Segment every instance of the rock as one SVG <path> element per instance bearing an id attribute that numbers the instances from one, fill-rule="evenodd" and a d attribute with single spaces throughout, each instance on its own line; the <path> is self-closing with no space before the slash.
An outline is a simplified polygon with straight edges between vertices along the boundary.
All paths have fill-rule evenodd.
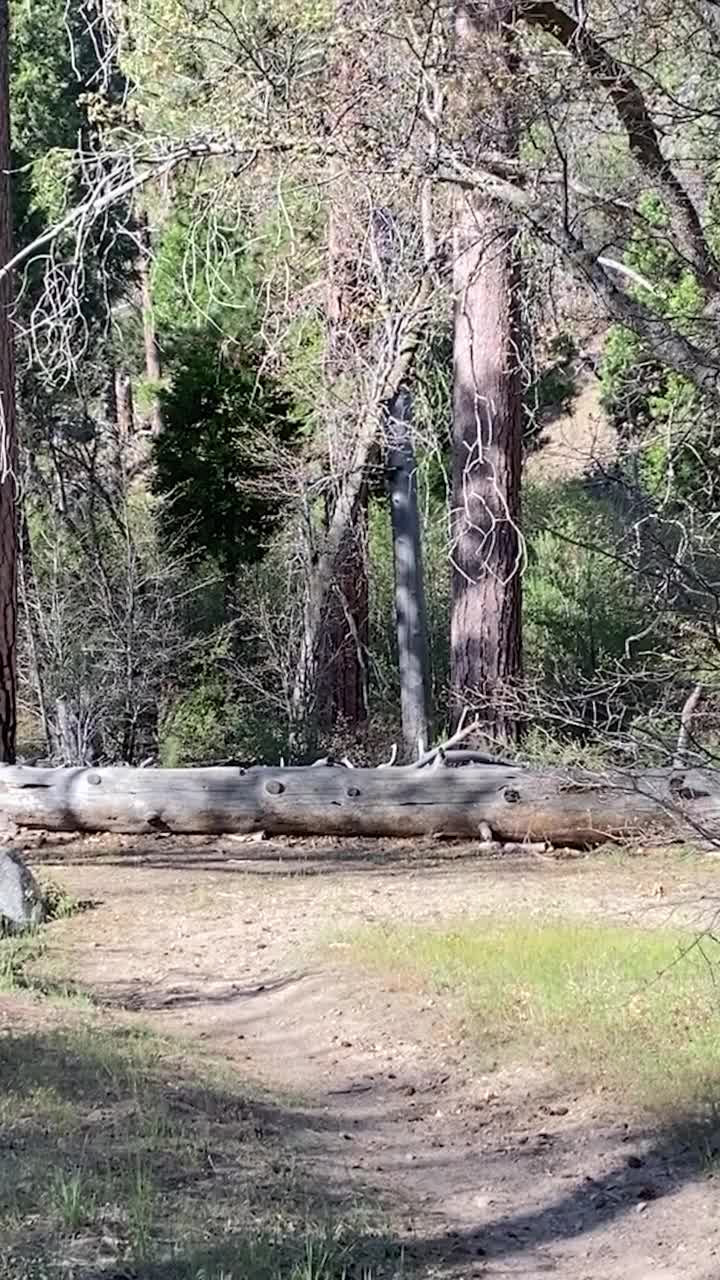
<path id="1" fill-rule="evenodd" d="M 45 915 L 43 896 L 38 883 L 18 852 L 13 849 L 0 850 L 0 922 L 12 931 L 19 931 L 33 927 L 42 922 Z"/>

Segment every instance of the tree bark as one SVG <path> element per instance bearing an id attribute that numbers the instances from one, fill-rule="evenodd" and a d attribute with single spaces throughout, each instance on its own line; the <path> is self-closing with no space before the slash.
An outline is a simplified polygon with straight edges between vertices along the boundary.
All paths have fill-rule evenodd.
<path id="1" fill-rule="evenodd" d="M 151 249 L 150 230 L 146 213 L 142 212 L 138 218 L 140 247 L 137 268 L 140 277 L 146 377 L 153 390 L 149 418 L 152 435 L 158 435 L 162 430 L 162 411 L 156 390 L 162 379 L 162 367 L 160 350 L 154 320 L 150 277 Z"/>
<path id="2" fill-rule="evenodd" d="M 522 545 L 520 532 L 521 398 L 519 343 L 519 271 L 515 228 L 506 210 L 476 193 L 461 191 L 457 193 L 454 244 L 454 289 L 455 293 L 453 399 L 451 677 L 453 721 L 468 702 L 478 704 L 489 731 L 499 737 L 514 737 L 516 729 L 511 713 L 504 708 L 503 690 L 521 675 L 521 585 Z M 459 6 L 456 29 L 458 54 L 469 102 L 464 103 L 475 132 L 466 147 L 470 151 L 487 140 L 479 121 L 491 110 L 494 145 L 509 153 L 514 147 L 512 120 L 492 71 L 509 70 L 508 41 L 501 22 L 509 6 L 502 0 Z M 484 62 L 491 66 L 484 94 L 478 87 L 479 66 Z"/>
<path id="3" fill-rule="evenodd" d="M 428 710 L 430 702 L 430 671 L 422 548 L 417 492 L 417 468 L 410 427 L 411 402 L 408 389 L 402 388 L 389 406 L 386 430 L 386 473 L 391 515 L 395 587 L 395 604 L 402 732 L 406 756 L 411 759 L 418 754 L 419 742 L 426 749 L 428 742 Z"/>
<path id="4" fill-rule="evenodd" d="M 14 343 L 12 327 L 13 280 L 11 271 L 0 275 L 0 760 L 10 762 L 15 759 L 17 678 L 16 673 L 17 576 L 18 543 L 16 500 L 16 468 L 17 458 Z M 0 270 L 12 260 L 11 165 L 9 106 L 9 0 L 0 0 Z"/>
<path id="5" fill-rule="evenodd" d="M 129 441 L 134 434 L 134 415 L 132 381 L 127 369 L 117 368 L 114 373 L 115 383 L 115 401 L 117 425 L 119 434 L 124 443 Z"/>
<path id="6" fill-rule="evenodd" d="M 340 722 L 349 730 L 358 728 L 368 717 L 368 682 L 366 658 L 369 640 L 369 591 L 367 558 L 368 506 L 368 487 L 363 484 L 357 503 L 353 524 L 345 530 L 338 550 L 334 571 L 334 588 L 328 598 L 325 624 L 323 669 L 327 674 L 327 694 L 320 708 L 323 727 L 327 729 Z M 342 475 L 347 467 L 350 447 L 345 419 L 343 385 L 357 373 L 357 352 L 360 340 L 356 305 L 358 245 L 346 205 L 347 191 L 337 182 L 333 191 L 328 229 L 327 367 L 330 396 L 330 467 Z M 351 73 L 343 62 L 340 78 L 344 88 L 349 84 Z"/>
<path id="7" fill-rule="evenodd" d="M 49 769 L 7 766 L 0 768 L 0 819 L 22 826 L 46 829 L 120 832 L 235 833 L 402 837 L 429 835 L 591 847 L 612 838 L 658 833 L 720 835 L 720 777 L 713 771 L 651 770 L 605 776 L 557 769 L 531 770 L 509 764 L 485 764 L 462 767 L 349 769 L 339 767 L 170 769 L 96 768 Z"/>
<path id="8" fill-rule="evenodd" d="M 394 317 L 389 340 L 378 362 L 371 401 L 358 427 L 351 460 L 339 490 L 327 531 L 314 563 L 310 566 L 299 653 L 290 701 L 290 731 L 291 749 L 296 750 L 300 745 L 317 690 L 322 631 L 329 594 L 332 588 L 337 557 L 345 532 L 355 519 L 363 488 L 368 460 L 378 439 L 386 405 L 407 378 L 426 324 L 428 307 L 435 287 L 429 270 L 424 270 L 413 293 Z"/>
<path id="9" fill-rule="evenodd" d="M 358 501 L 353 527 L 346 530 L 336 559 L 334 587 L 329 596 L 324 636 L 325 656 L 323 667 L 328 679 L 330 693 L 325 704 L 324 728 L 341 725 L 351 731 L 366 721 L 369 713 L 367 656 L 369 643 L 369 591 L 367 558 L 368 506 L 367 486 L 365 485 Z"/>
<path id="10" fill-rule="evenodd" d="M 19 598 L 24 616 L 30 661 L 30 679 L 35 688 L 39 715 L 42 726 L 47 752 L 52 754 L 55 745 L 45 688 L 44 674 L 41 655 L 42 649 L 36 615 L 37 591 L 30 534 L 24 511 L 21 520 L 21 529 L 18 541 L 18 576 Z"/>

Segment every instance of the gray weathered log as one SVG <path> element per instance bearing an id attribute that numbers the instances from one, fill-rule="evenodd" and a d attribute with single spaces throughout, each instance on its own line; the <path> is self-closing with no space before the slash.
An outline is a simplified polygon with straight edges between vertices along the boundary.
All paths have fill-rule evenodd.
<path id="1" fill-rule="evenodd" d="M 161 769 L 101 768 L 51 769 L 23 766 L 0 766 L 0 819 L 22 826 L 48 829 L 120 832 L 243 833 L 397 837 L 438 834 L 458 837 L 592 846 L 612 837 L 663 830 L 686 834 L 695 830 L 710 838 L 720 836 L 720 776 L 712 771 L 651 770 L 604 775 L 550 769 L 536 770 L 502 764 L 430 769 L 255 768 Z"/>

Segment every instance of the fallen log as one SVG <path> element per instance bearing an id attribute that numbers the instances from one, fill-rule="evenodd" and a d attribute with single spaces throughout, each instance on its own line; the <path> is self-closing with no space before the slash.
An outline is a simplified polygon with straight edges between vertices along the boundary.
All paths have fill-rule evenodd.
<path id="1" fill-rule="evenodd" d="M 0 817 L 19 826 L 61 831 L 232 833 L 397 837 L 426 835 L 592 847 L 610 838 L 666 830 L 720 837 L 720 776 L 711 771 L 661 769 L 603 775 L 555 769 L 534 769 L 502 763 L 469 765 L 461 768 L 352 768 L 330 767 L 169 769 L 0 767 Z"/>

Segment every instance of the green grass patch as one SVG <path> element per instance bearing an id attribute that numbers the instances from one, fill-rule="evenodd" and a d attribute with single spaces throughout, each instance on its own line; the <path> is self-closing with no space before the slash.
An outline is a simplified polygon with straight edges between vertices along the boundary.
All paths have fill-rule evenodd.
<path id="1" fill-rule="evenodd" d="M 20 934 L 11 934 L 0 937 L 0 993 L 12 993 L 25 992 L 47 1002 L 55 1004 L 89 1008 L 93 1007 L 94 1002 L 91 994 L 82 990 L 70 980 L 56 979 L 48 975 L 35 972 L 35 966 L 41 962 L 46 950 L 43 925 Z"/>
<path id="2" fill-rule="evenodd" d="M 296 1105 L 243 1086 L 229 1067 L 185 1055 L 179 1046 L 133 1027 L 112 1027 L 93 1014 L 74 1013 L 74 1026 L 24 1028 L 34 1008 L 41 1023 L 45 1006 L 24 1004 L 22 1029 L 0 1035 L 0 1274 L 4 1280 L 96 1280 L 99 1275 L 139 1275 L 145 1280 L 342 1280 L 353 1275 L 388 1280 L 403 1274 L 399 1248 L 383 1234 L 384 1221 L 374 1205 L 366 1206 L 329 1186 L 302 1156 L 303 1113 Z"/>
<path id="3" fill-rule="evenodd" d="M 58 919 L 66 919 L 82 912 L 89 904 L 78 901 L 67 889 L 53 881 L 49 881 L 40 885 L 44 904 L 46 922 Z"/>
<path id="4" fill-rule="evenodd" d="M 365 962 L 447 996 L 485 1064 L 530 1060 L 549 1066 L 558 1078 L 593 1088 L 611 1089 L 639 1106 L 684 1117 L 712 1116 L 720 1111 L 720 985 L 716 985 L 720 946 L 708 939 L 699 945 L 690 933 L 665 929 L 645 930 L 613 925 L 490 918 L 448 929 L 390 927 L 365 930 L 353 938 L 354 954 Z"/>

